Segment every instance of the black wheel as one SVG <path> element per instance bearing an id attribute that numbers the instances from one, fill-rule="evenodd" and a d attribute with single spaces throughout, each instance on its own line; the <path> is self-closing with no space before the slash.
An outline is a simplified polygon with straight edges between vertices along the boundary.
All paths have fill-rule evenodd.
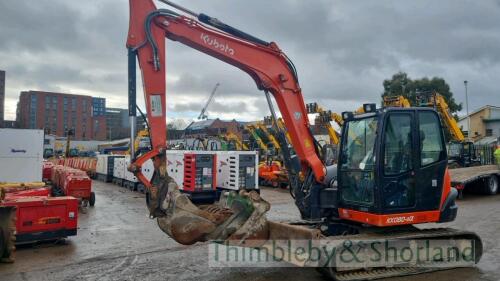
<path id="1" fill-rule="evenodd" d="M 484 185 L 484 190 L 487 195 L 492 195 L 497 194 L 498 190 L 498 178 L 494 175 L 492 175 L 485 180 Z"/>
<path id="2" fill-rule="evenodd" d="M 89 202 L 89 204 L 92 208 L 95 204 L 95 199 L 96 201 L 95 197 L 95 193 L 93 192 L 91 192 Z"/>

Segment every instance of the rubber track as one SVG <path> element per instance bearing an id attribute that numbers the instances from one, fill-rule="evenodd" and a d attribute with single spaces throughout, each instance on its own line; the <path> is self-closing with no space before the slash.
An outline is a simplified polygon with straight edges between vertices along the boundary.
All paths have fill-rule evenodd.
<path id="1" fill-rule="evenodd" d="M 434 229 L 419 229 L 415 228 L 412 230 L 407 230 L 399 232 L 369 232 L 356 235 L 350 235 L 338 237 L 328 237 L 333 240 L 340 239 L 362 240 L 363 239 L 394 239 L 398 240 L 429 239 L 443 240 L 454 239 L 471 239 L 475 240 L 475 263 L 479 262 L 483 251 L 481 238 L 472 232 L 446 228 Z M 339 272 L 332 268 L 320 268 L 319 271 L 327 277 L 333 280 L 342 281 L 353 281 L 372 280 L 384 278 L 406 276 L 424 273 L 451 269 L 458 267 L 453 263 L 439 263 L 435 262 L 437 267 L 393 267 L 383 268 L 359 269 L 348 271 L 343 271 Z"/>

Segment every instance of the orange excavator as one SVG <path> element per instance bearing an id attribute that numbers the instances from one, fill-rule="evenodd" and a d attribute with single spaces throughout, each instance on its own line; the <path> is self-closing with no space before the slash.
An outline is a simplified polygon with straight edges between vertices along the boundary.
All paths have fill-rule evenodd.
<path id="1" fill-rule="evenodd" d="M 481 239 L 473 232 L 444 228 L 417 228 L 418 224 L 451 222 L 457 217 L 457 206 L 455 200 L 458 193 L 450 184 L 445 143 L 439 115 L 433 108 L 389 108 L 377 111 L 374 104 L 363 105 L 365 113 L 356 115 L 351 112 L 342 113 L 344 124 L 341 135 L 338 165 L 329 165 L 329 152 L 319 146 L 312 135 L 295 65 L 274 42 L 268 42 L 237 29 L 205 14 L 199 14 L 166 0 L 159 0 L 175 9 L 157 9 L 152 0 L 130 0 L 130 20 L 127 44 L 129 59 L 129 107 L 131 119 L 135 118 L 136 63 L 137 59 L 142 73 L 146 108 L 151 130 L 152 149 L 136 158 L 128 170 L 132 170 L 148 189 L 146 200 L 151 217 L 156 219 L 161 230 L 177 242 L 187 245 L 203 241 L 213 241 L 258 249 L 270 249 L 273 241 L 284 240 L 326 242 L 330 247 L 354 251 L 364 260 L 374 258 L 377 253 L 363 247 L 358 242 L 354 247 L 352 241 L 394 241 L 413 249 L 425 241 L 457 247 L 457 251 L 466 248 L 472 249 L 471 263 L 479 262 L 482 252 Z M 295 152 L 293 157 L 285 144 L 281 151 L 291 181 L 290 192 L 303 220 L 295 224 L 272 222 L 265 217 L 271 205 L 255 192 L 228 193 L 219 202 L 212 205 L 194 205 L 166 173 L 166 92 L 165 37 L 232 65 L 249 74 L 264 93 L 274 120 L 276 116 L 271 99 L 271 94 L 278 105 Z M 328 260 L 324 263 L 316 263 L 320 271 L 334 280 L 364 280 L 413 274 L 458 266 L 453 259 L 453 252 L 429 259 L 410 262 L 397 259 L 374 267 L 364 263 L 347 266 L 338 260 Z M 156 170 L 150 182 L 141 172 L 140 166 L 152 158 Z M 314 261 L 304 252 L 300 260 L 290 261 L 295 264 L 304 265 Z"/>

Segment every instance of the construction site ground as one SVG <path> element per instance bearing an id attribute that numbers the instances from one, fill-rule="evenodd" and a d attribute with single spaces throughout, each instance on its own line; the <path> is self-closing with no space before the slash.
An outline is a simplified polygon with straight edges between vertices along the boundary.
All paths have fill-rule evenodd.
<path id="1" fill-rule="evenodd" d="M 156 225 L 156 221 L 148 218 L 143 194 L 130 191 L 115 185 L 94 181 L 93 187 L 97 195 L 96 206 L 80 214 L 78 236 L 68 238 L 64 243 L 44 243 L 17 248 L 15 264 L 0 264 L 0 280 L 139 280 L 228 280 L 232 281 L 249 280 L 325 280 L 314 268 L 208 268 L 208 244 L 188 246 L 179 245 L 162 232 Z M 460 208 L 457 220 L 444 226 L 475 231 L 483 240 L 485 252 L 480 263 L 475 268 L 463 268 L 401 278 L 393 278 L 387 280 L 448 280 L 452 281 L 471 280 L 498 280 L 500 273 L 500 195 L 488 196 L 469 194 L 464 199 L 458 202 Z M 272 220 L 295 220 L 300 217 L 287 190 L 262 187 L 262 196 L 273 205 L 268 217 Z"/>

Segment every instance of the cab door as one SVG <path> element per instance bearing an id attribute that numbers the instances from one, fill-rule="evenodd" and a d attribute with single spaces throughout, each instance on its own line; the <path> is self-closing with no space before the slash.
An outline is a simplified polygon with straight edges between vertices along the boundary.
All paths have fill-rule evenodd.
<path id="1" fill-rule="evenodd" d="M 446 149 L 442 127 L 438 114 L 432 110 L 417 110 L 418 132 L 418 140 L 419 144 L 418 151 L 418 163 L 419 169 L 416 170 L 418 191 L 417 195 L 418 201 L 418 210 L 424 211 L 427 210 L 438 210 L 442 196 L 444 176 L 447 165 L 447 160 Z"/>
<path id="2" fill-rule="evenodd" d="M 380 155 L 379 176 L 380 200 L 379 204 L 382 212 L 387 214 L 394 213 L 403 213 L 415 210 L 416 199 L 416 184 L 415 161 L 416 151 L 414 111 L 393 111 L 386 115 L 382 135 L 382 149 Z"/>

